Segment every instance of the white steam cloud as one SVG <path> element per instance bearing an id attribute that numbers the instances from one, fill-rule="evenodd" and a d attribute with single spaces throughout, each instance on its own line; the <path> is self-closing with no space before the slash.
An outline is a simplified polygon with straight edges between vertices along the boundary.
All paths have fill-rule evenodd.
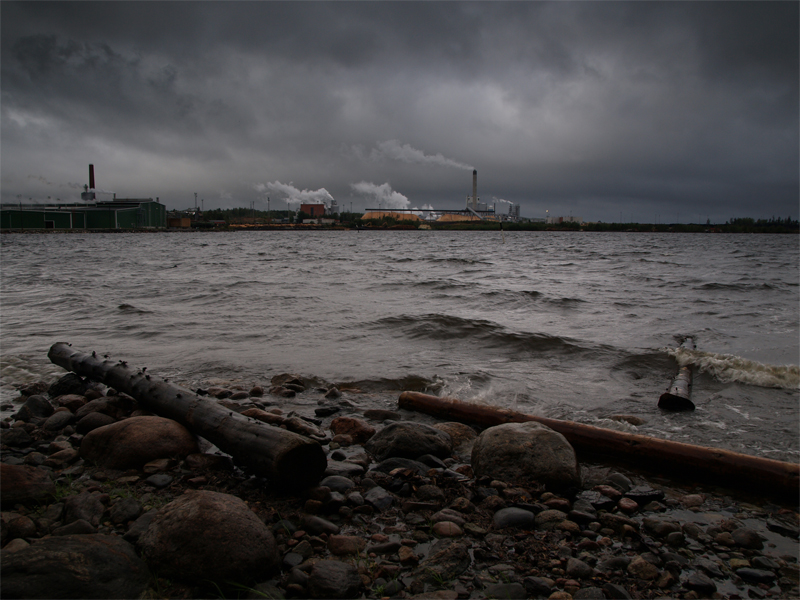
<path id="1" fill-rule="evenodd" d="M 457 161 L 446 157 L 439 153 L 433 155 L 429 155 L 420 150 L 414 148 L 408 144 L 402 144 L 397 140 L 388 140 L 378 143 L 376 148 L 373 148 L 370 154 L 370 159 L 376 161 L 383 159 L 390 159 L 413 164 L 420 164 L 441 166 L 465 170 L 473 170 L 472 166 Z"/>
<path id="2" fill-rule="evenodd" d="M 334 198 L 324 187 L 316 190 L 299 189 L 293 186 L 291 181 L 288 185 L 276 180 L 275 182 L 259 183 L 254 185 L 255 190 L 261 193 L 269 192 L 285 200 L 291 204 L 317 204 L 322 203 L 329 207 Z"/>
<path id="3" fill-rule="evenodd" d="M 407 197 L 399 192 L 393 191 L 389 183 L 379 185 L 369 182 L 362 181 L 358 183 L 351 184 L 351 188 L 359 194 L 366 196 L 380 204 L 380 208 L 393 209 L 407 209 L 410 203 Z"/>

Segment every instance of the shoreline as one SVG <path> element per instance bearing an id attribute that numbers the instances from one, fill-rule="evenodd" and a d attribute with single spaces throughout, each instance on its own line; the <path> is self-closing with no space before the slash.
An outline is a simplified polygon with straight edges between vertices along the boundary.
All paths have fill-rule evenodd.
<path id="1" fill-rule="evenodd" d="M 449 425 L 404 409 L 356 409 L 357 390 L 306 387 L 301 380 L 295 389 L 273 385 L 271 393 L 225 386 L 203 390 L 208 400 L 235 412 L 258 411 L 266 426 L 302 427 L 318 438 L 327 455 L 327 468 L 321 484 L 300 492 L 278 491 L 273 483 L 234 467 L 216 449 L 201 441 L 201 453 L 153 460 L 133 469 L 93 464 L 84 456 L 82 420 L 99 413 L 117 423 L 150 415 L 131 398 L 96 385 L 83 394 L 50 395 L 48 403 L 59 408 L 64 427 L 46 426 L 51 417 L 3 423 L 2 464 L 37 469 L 53 482 L 57 497 L 38 504 L 17 504 L 3 514 L 3 588 L 15 573 L 14 562 L 31 548 L 72 538 L 119 538 L 134 547 L 160 510 L 176 500 L 207 492 L 240 499 L 274 536 L 277 566 L 269 575 L 252 574 L 233 586 L 222 580 L 201 581 L 173 567 L 171 574 L 151 569 L 144 597 L 254 597 L 252 590 L 260 589 L 270 597 L 408 597 L 469 598 L 510 597 L 568 599 L 573 598 L 783 598 L 800 596 L 797 559 L 798 507 L 711 487 L 665 479 L 603 464 L 582 464 L 582 482 L 576 489 L 557 490 L 533 481 L 523 484 L 473 475 L 470 450 L 480 430 L 448 424 L 463 437 L 447 458 L 388 465 L 365 450 L 366 441 L 391 423 Z M 347 595 L 333 596 L 326 586 L 335 576 L 322 567 L 354 574 L 358 581 Z M 353 419 L 366 439 L 331 428 L 338 416 Z M 281 395 L 292 391 L 304 400 L 303 410 L 285 414 Z M 65 509 L 78 499 L 94 508 L 73 521 Z M 507 527 L 498 519 L 511 513 L 524 520 Z M 26 433 L 31 441 L 8 443 L 14 431 Z M 83 533 L 61 537 L 65 528 L 85 528 Z M 120 517 L 123 505 L 134 511 Z M 102 409 L 86 411 L 91 402 Z"/>
<path id="2" fill-rule="evenodd" d="M 737 226 L 734 230 L 719 229 L 715 231 L 708 231 L 705 226 L 695 225 L 679 226 L 680 230 L 666 229 L 651 230 L 642 225 L 639 229 L 589 228 L 518 227 L 507 226 L 504 230 L 495 224 L 482 226 L 470 225 L 460 226 L 453 224 L 423 228 L 407 225 L 385 226 L 367 226 L 353 227 L 308 224 L 233 226 L 210 228 L 118 229 L 0 229 L 0 234 L 59 234 L 124 233 L 213 233 L 259 231 L 374 231 L 385 232 L 408 231 L 447 232 L 458 231 L 521 232 L 544 233 L 594 233 L 689 234 L 728 234 L 800 235 L 800 230 L 784 231 L 771 231 L 760 228 L 742 228 Z"/>

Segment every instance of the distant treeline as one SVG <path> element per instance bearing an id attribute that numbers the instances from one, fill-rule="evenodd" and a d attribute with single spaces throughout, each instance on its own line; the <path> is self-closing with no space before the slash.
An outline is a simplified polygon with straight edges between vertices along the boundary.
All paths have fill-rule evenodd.
<path id="1" fill-rule="evenodd" d="M 783 218 L 757 219 L 746 217 L 734 217 L 722 224 L 712 224 L 709 220 L 704 224 L 693 224 L 675 223 L 671 224 L 605 223 L 601 222 L 548 224 L 541 222 L 513 222 L 479 221 L 441 223 L 437 222 L 424 222 L 434 230 L 494 230 L 517 231 L 602 231 L 657 232 L 711 232 L 734 233 L 800 233 L 800 221 L 791 217 Z M 312 217 L 306 213 L 286 210 L 263 211 L 245 208 L 205 210 L 199 221 L 224 221 L 228 224 L 247 223 L 260 224 L 286 220 L 290 223 L 301 222 Z M 362 219 L 363 214 L 356 212 L 342 212 L 337 215 L 325 216 L 338 221 L 339 226 L 381 229 L 417 229 L 420 223 L 385 216 L 379 219 Z"/>
<path id="2" fill-rule="evenodd" d="M 302 211 L 280 210 L 263 211 L 246 208 L 233 208 L 231 209 L 214 209 L 203 212 L 198 221 L 224 221 L 229 224 L 240 223 L 265 223 L 272 221 L 288 220 L 289 223 L 301 222 L 305 219 L 312 219 L 312 216 Z M 354 227 L 362 213 L 352 213 L 344 212 L 331 216 L 327 216 L 323 218 L 333 218 L 344 224 L 352 223 Z"/>

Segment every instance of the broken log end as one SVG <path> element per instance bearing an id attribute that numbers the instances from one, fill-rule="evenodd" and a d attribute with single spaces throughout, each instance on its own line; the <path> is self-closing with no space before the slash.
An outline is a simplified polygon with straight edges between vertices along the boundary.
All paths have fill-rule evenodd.
<path id="1" fill-rule="evenodd" d="M 658 408 L 675 412 L 696 410 L 693 402 L 687 398 L 669 393 L 668 392 L 661 395 L 658 402 Z"/>

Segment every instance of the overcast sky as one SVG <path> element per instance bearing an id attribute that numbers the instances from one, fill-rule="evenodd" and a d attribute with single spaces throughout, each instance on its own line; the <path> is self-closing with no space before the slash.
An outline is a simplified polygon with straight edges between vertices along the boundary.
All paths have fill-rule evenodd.
<path id="1" fill-rule="evenodd" d="M 520 203 L 522 216 L 575 215 L 591 221 L 723 222 L 732 217 L 798 217 L 800 181 L 798 2 L 789 2 L 127 2 L 4 2 L 0 5 L 2 78 L 1 201 L 76 201 L 94 163 L 97 189 L 124 197 L 158 197 L 169 209 L 193 207 L 195 191 L 204 208 L 232 207 L 281 208 L 304 201 L 337 201 L 341 208 L 408 207 L 463 208 L 472 188 L 472 168 L 477 169 L 479 197 L 506 213 L 509 202 Z"/>

